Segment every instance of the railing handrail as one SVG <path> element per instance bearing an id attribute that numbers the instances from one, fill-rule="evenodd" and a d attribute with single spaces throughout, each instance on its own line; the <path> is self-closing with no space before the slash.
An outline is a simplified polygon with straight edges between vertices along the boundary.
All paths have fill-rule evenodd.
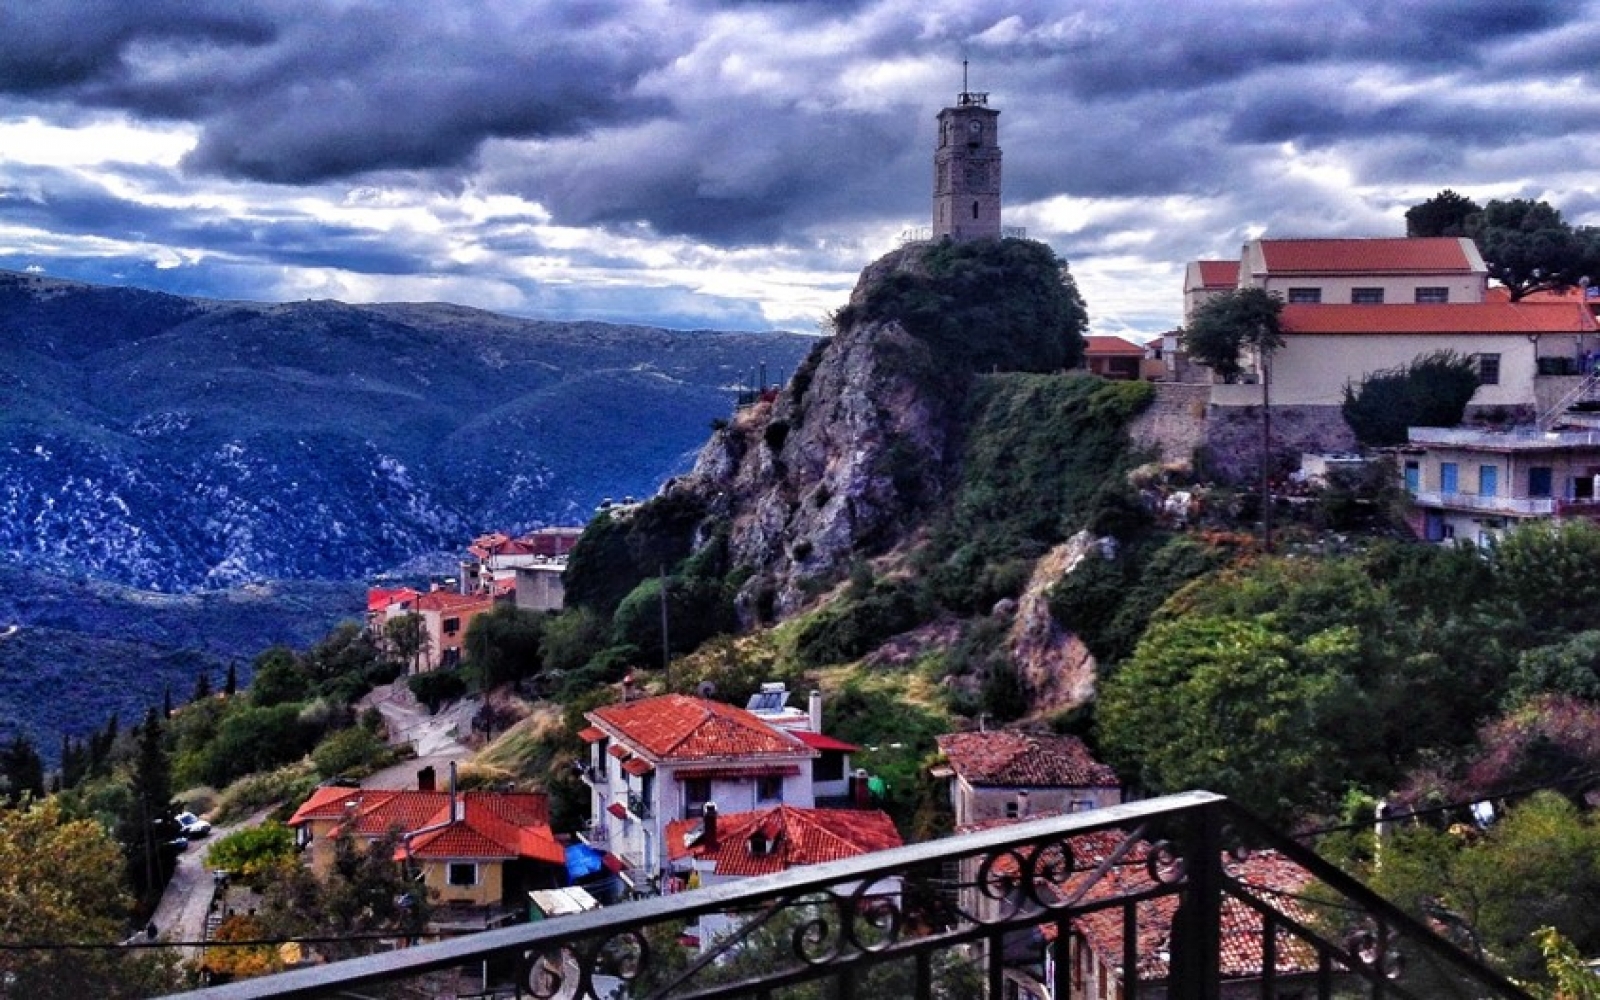
<path id="1" fill-rule="evenodd" d="M 1213 986 L 1194 995 L 1213 998 L 1218 980 L 1218 904 L 1225 893 L 1243 899 L 1225 873 L 1217 848 L 1224 826 L 1300 865 L 1310 877 L 1359 904 L 1375 920 L 1380 941 L 1397 932 L 1460 977 L 1481 987 L 1479 994 L 1525 999 L 1520 988 L 1454 947 L 1307 848 L 1262 823 L 1219 795 L 1195 792 L 1014 823 L 942 839 L 557 918 L 186 993 L 191 1000 L 248 1000 L 315 996 L 487 961 L 504 955 L 525 956 L 577 948 L 594 961 L 600 942 L 641 934 L 644 928 L 789 903 L 820 894 L 832 895 L 844 915 L 862 893 L 840 895 L 842 885 L 878 886 L 902 875 L 957 860 L 982 860 L 990 880 L 1001 872 L 1000 860 L 1009 858 L 1032 894 L 1034 879 L 1044 877 L 1041 860 L 1052 848 L 1069 848 L 1080 835 L 1114 830 L 1124 836 L 1121 852 L 1153 830 L 1190 840 L 1190 854 L 1169 854 L 1168 878 L 1155 878 L 1157 852 L 1131 863 L 1154 879 L 1129 893 L 1074 900 L 1058 897 L 1055 906 L 1022 903 L 994 922 L 975 919 L 929 936 L 894 939 L 886 953 L 862 946 L 819 966 L 775 970 L 760 981 L 761 989 L 871 966 L 882 954 L 920 956 L 964 942 L 987 941 L 992 952 L 1005 933 L 1052 922 L 1064 936 L 1070 920 L 1079 914 L 1112 906 L 1132 907 L 1140 900 L 1179 893 L 1193 904 L 1183 922 L 1190 943 L 1184 954 L 1192 963 L 1203 945 L 1209 956 L 1180 969 L 1175 946 L 1171 977 L 1175 985 L 1187 974 L 1209 979 Z M 1371 963 L 1281 914 L 1262 926 L 1287 927 L 1320 955 L 1321 975 L 1351 975 L 1377 984 L 1384 978 L 1383 956 Z M 721 987 L 705 987 L 692 995 L 731 996 L 749 988 L 749 981 Z M 1075 869 L 1093 886 L 1118 854 L 1093 871 Z M 1400 984 L 1376 986 L 1375 991 L 1401 997 L 1409 995 Z M 1000 960 L 990 959 L 990 988 L 999 983 Z M 981 877 L 976 887 L 993 886 Z M 588 984 L 588 966 L 579 984 Z"/>

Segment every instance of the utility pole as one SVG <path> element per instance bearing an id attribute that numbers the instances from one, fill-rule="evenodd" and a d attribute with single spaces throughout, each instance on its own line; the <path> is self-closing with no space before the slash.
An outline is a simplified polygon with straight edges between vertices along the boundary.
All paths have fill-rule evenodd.
<path id="1" fill-rule="evenodd" d="M 665 565 L 659 564 L 661 633 L 664 679 L 667 689 L 671 690 L 670 655 L 668 624 L 668 582 Z"/>

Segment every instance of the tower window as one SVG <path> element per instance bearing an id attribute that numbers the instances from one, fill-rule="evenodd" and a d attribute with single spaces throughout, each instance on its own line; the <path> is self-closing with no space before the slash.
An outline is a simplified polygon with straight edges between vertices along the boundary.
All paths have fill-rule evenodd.
<path id="1" fill-rule="evenodd" d="M 972 218 L 975 220 L 979 218 L 979 203 L 975 200 L 972 205 Z"/>

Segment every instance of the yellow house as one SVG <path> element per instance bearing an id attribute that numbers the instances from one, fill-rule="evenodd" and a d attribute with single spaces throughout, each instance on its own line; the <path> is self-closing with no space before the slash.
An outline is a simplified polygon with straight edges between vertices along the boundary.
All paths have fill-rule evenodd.
<path id="1" fill-rule="evenodd" d="M 399 834 L 395 858 L 415 870 L 429 890 L 429 899 L 446 907 L 524 909 L 528 891 L 566 884 L 565 851 L 549 828 L 547 796 L 538 793 L 334 788 L 319 788 L 288 821 L 313 870 L 324 876 L 334 864 L 336 837 L 346 831 L 367 845 L 391 833 Z"/>

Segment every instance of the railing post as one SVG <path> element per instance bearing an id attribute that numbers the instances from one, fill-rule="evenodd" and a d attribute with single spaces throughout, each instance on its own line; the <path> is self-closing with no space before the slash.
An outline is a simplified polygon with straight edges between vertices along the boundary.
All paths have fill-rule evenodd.
<path id="1" fill-rule="evenodd" d="M 1183 859 L 1186 885 L 1173 921 L 1169 995 L 1176 1000 L 1218 1000 L 1220 992 L 1221 847 L 1218 812 L 1213 805 L 1194 809 L 1188 816 L 1183 839 Z"/>

